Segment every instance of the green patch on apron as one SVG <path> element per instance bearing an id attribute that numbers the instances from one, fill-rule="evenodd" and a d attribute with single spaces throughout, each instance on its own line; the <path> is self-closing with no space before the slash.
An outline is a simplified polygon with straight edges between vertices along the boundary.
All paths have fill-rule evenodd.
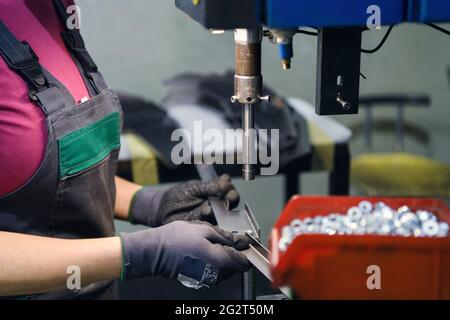
<path id="1" fill-rule="evenodd" d="M 60 170 L 59 175 L 62 178 L 79 173 L 103 161 L 112 151 L 120 148 L 120 117 L 118 111 L 111 114 L 92 124 L 66 135 L 58 141 Z"/>

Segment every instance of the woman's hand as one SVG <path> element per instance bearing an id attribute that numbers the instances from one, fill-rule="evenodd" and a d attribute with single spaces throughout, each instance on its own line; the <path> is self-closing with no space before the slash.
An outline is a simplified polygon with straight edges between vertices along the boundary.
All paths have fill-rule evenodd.
<path id="1" fill-rule="evenodd" d="M 144 188 L 137 192 L 132 201 L 130 212 L 132 222 L 153 227 L 157 227 L 175 221 L 205 221 L 215 225 L 214 215 L 208 200 L 209 196 L 217 196 L 229 203 L 229 208 L 234 209 L 239 204 L 240 196 L 228 175 L 223 175 L 210 182 L 203 182 L 195 180 L 180 184 L 165 191 L 156 191 L 150 187 Z"/>
<path id="2" fill-rule="evenodd" d="M 245 255 L 238 251 L 248 249 L 250 239 L 245 236 L 232 234 L 203 222 L 192 222 L 176 221 L 158 228 L 149 229 L 132 233 L 121 233 L 124 257 L 124 262 L 122 274 L 122 279 L 126 280 L 143 277 L 161 275 L 169 279 L 177 279 L 181 281 L 185 279 L 195 280 L 195 288 L 207 287 L 217 284 L 221 280 L 226 279 L 233 274 L 246 271 L 251 267 Z"/>

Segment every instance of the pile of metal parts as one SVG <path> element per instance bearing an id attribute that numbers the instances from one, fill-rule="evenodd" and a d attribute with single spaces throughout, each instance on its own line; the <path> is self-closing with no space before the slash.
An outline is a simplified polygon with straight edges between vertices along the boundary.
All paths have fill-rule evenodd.
<path id="1" fill-rule="evenodd" d="M 368 201 L 361 201 L 359 205 L 348 209 L 346 214 L 338 213 L 332 213 L 326 216 L 317 216 L 313 218 L 297 219 L 292 220 L 290 224 L 282 228 L 282 235 L 278 245 L 280 251 L 285 252 L 294 239 L 299 235 L 310 234 L 341 235 L 369 235 L 392 236 L 417 237 L 447 237 L 449 233 L 449 227 L 448 223 L 440 221 L 433 212 L 423 210 L 419 210 L 415 212 L 405 205 L 396 210 L 382 202 L 378 202 L 373 205 Z"/>

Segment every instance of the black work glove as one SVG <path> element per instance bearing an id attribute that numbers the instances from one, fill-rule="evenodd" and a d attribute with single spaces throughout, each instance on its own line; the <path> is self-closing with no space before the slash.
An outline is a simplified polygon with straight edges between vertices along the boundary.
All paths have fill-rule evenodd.
<path id="1" fill-rule="evenodd" d="M 229 278 L 232 274 L 246 271 L 251 267 L 245 255 L 238 251 L 248 248 L 249 238 L 245 236 L 232 234 L 203 222 L 192 222 L 176 221 L 158 228 L 149 229 L 132 233 L 121 233 L 123 253 L 123 267 L 121 278 L 125 280 L 143 277 L 161 275 L 169 279 L 177 279 L 184 284 L 197 289 L 213 285 L 224 279 Z"/>
<path id="2" fill-rule="evenodd" d="M 203 182 L 195 180 L 175 186 L 165 191 L 156 191 L 150 187 L 144 188 L 137 192 L 132 201 L 130 212 L 130 222 L 137 223 L 153 227 L 157 227 L 177 220 L 188 221 L 204 221 L 215 224 L 214 216 L 208 200 L 208 196 L 217 196 L 229 203 L 229 209 L 234 209 L 239 203 L 239 194 L 232 183 L 231 178 L 227 175 L 223 175 L 210 182 Z"/>

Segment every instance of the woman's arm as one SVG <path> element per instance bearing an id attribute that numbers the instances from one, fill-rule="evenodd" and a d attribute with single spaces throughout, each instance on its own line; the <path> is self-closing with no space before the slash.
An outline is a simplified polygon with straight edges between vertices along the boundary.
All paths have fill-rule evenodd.
<path id="1" fill-rule="evenodd" d="M 131 202 L 136 192 L 140 190 L 143 187 L 141 186 L 118 177 L 115 178 L 116 188 L 116 193 L 115 214 L 115 218 L 123 220 L 128 220 L 129 211 Z"/>
<path id="2" fill-rule="evenodd" d="M 69 265 L 79 267 L 82 286 L 98 281 L 119 278 L 122 268 L 122 254 L 120 238 L 116 237 L 84 240 L 67 240 L 26 235 L 14 233 L 0 232 L 0 296 L 11 296 L 41 293 L 63 289 L 67 287 L 67 280 L 74 273 L 67 273 Z"/>

